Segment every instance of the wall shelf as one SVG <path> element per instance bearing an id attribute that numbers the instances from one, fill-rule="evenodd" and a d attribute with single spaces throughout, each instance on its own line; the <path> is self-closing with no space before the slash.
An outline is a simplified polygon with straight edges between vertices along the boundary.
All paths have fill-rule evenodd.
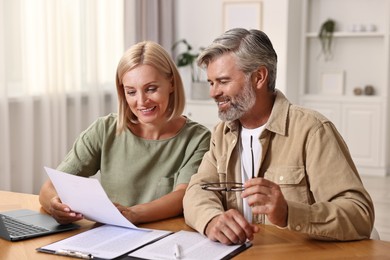
<path id="1" fill-rule="evenodd" d="M 389 112 L 390 62 L 390 1 L 384 0 L 303 0 L 303 6 L 301 52 L 300 94 L 299 103 L 322 113 L 334 123 L 348 145 L 355 163 L 361 174 L 374 175 L 390 175 L 390 169 L 390 138 L 387 132 L 390 127 Z M 326 59 L 322 54 L 321 43 L 318 38 L 318 33 L 322 23 L 328 19 L 336 21 L 336 28 L 332 43 L 332 55 Z M 375 94 L 371 96 L 359 95 L 353 95 L 356 87 L 364 88 L 367 84 L 375 87 Z M 369 24 L 374 26 L 375 31 L 352 32 L 349 28 L 356 24 L 364 26 Z M 324 81 L 324 75 L 342 75 L 342 80 L 333 80 L 329 86 L 329 81 Z M 334 88 L 343 94 L 337 95 L 324 94 L 330 90 L 323 86 L 329 87 L 338 86 Z"/>
<path id="2" fill-rule="evenodd" d="M 354 38 L 363 37 L 361 38 L 368 37 L 385 37 L 385 34 L 380 32 L 335 32 L 333 35 L 334 38 Z M 310 32 L 306 33 L 306 35 L 307 38 L 318 38 L 318 32 Z"/>

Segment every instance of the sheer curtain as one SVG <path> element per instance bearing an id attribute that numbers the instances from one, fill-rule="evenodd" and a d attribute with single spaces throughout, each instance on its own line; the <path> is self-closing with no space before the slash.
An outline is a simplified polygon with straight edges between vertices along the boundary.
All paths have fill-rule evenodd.
<path id="1" fill-rule="evenodd" d="M 124 49 L 124 33 L 123 1 L 99 0 L 0 0 L 0 171 L 0 189 L 18 192 L 37 193 L 46 176 L 42 166 L 56 167 L 68 151 L 77 135 L 98 117 L 116 111 L 115 69 Z"/>
<path id="2" fill-rule="evenodd" d="M 135 14 L 136 23 L 137 25 L 135 29 L 136 30 L 135 37 L 136 42 L 146 40 L 151 40 L 159 43 L 169 52 L 173 44 L 174 38 L 174 8 L 175 4 L 173 0 L 135 0 L 135 9 L 137 10 Z"/>

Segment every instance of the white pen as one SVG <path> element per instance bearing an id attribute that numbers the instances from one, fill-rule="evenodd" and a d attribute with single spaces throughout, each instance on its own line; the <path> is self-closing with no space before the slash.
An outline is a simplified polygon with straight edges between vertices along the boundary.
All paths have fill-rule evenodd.
<path id="1" fill-rule="evenodd" d="M 90 254 L 76 251 L 72 250 L 62 249 L 60 249 L 54 252 L 56 253 L 53 254 L 65 256 L 69 256 L 78 258 L 87 259 L 93 259 L 94 257 Z"/>
<path id="2" fill-rule="evenodd" d="M 181 258 L 180 249 L 179 245 L 176 243 L 174 245 L 174 255 L 175 259 L 179 259 Z"/>

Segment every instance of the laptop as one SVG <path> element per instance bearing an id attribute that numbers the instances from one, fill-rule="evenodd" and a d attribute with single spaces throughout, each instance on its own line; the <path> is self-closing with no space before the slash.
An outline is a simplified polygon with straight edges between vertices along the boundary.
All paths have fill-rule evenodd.
<path id="1" fill-rule="evenodd" d="M 0 212 L 0 237 L 10 241 L 16 241 L 23 240 L 35 237 L 47 235 L 76 229 L 80 227 L 79 225 L 72 223 L 64 225 L 58 224 L 55 219 L 48 215 L 39 212 L 26 209 L 21 209 L 4 212 Z"/>

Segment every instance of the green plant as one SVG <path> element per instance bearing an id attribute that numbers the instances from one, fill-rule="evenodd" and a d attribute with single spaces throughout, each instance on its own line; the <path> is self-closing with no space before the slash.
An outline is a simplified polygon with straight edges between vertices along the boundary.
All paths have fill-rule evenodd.
<path id="1" fill-rule="evenodd" d="M 197 68 L 196 63 L 195 65 L 196 60 L 199 55 L 199 53 L 193 53 L 192 51 L 192 47 L 185 39 L 181 39 L 173 44 L 172 49 L 172 51 L 175 51 L 178 47 L 180 45 L 184 45 L 185 47 L 185 51 L 178 54 L 175 60 L 177 66 L 180 67 L 190 66 L 191 72 L 191 76 L 192 82 L 196 82 L 200 81 L 199 68 Z M 204 48 L 200 48 L 201 51 Z"/>
<path id="2" fill-rule="evenodd" d="M 331 58 L 332 54 L 331 46 L 333 37 L 333 35 L 335 28 L 335 21 L 331 19 L 328 19 L 321 25 L 320 30 L 318 36 L 321 42 L 321 44 L 322 52 L 325 58 L 325 60 L 329 60 Z"/>

